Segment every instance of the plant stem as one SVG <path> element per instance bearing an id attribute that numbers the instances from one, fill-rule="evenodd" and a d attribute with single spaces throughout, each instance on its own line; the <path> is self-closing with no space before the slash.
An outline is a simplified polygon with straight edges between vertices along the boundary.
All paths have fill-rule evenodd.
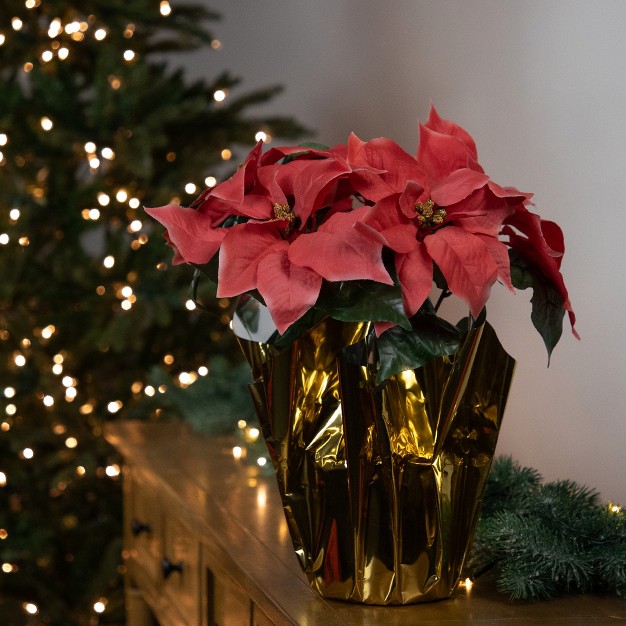
<path id="1" fill-rule="evenodd" d="M 444 299 L 452 295 L 452 292 L 446 289 L 442 290 L 436 303 L 434 308 L 437 313 Z"/>

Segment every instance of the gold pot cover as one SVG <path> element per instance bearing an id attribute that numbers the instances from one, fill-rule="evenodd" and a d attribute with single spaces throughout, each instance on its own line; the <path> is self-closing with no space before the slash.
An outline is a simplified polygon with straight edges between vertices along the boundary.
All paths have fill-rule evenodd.
<path id="1" fill-rule="evenodd" d="M 265 344 L 239 340 L 253 371 L 252 393 L 266 443 L 276 470 L 278 484 L 295 551 L 310 584 L 326 597 L 373 604 L 403 604 L 447 598 L 456 588 L 478 516 L 484 486 L 493 456 L 515 362 L 503 349 L 488 323 L 469 331 L 458 354 L 439 358 L 418 369 L 403 371 L 377 386 L 373 369 L 365 362 L 367 351 L 355 349 L 366 340 L 367 323 L 343 323 L 328 317 L 280 353 Z"/>

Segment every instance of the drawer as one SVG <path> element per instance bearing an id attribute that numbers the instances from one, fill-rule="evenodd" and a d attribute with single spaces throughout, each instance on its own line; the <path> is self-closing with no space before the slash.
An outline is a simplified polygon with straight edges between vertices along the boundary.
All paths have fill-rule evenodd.
<path id="1" fill-rule="evenodd" d="M 192 529 L 184 520 L 181 515 L 168 507 L 163 516 L 163 558 L 161 564 L 162 588 L 165 604 L 176 609 L 188 626 L 197 626 L 199 617 L 199 546 L 198 539 Z"/>
<path id="2" fill-rule="evenodd" d="M 144 587 L 157 591 L 161 580 L 161 515 L 158 491 L 156 487 L 139 471 L 132 469 L 125 478 L 125 526 L 124 530 L 129 581 L 136 585 Z"/>

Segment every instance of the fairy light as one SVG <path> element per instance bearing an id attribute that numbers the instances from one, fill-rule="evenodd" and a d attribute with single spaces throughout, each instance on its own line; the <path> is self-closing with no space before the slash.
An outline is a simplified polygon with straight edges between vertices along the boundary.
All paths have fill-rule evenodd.
<path id="1" fill-rule="evenodd" d="M 210 187 L 214 187 L 217 183 L 217 179 L 215 177 L 211 176 L 207 176 L 204 181 L 206 186 L 212 188 Z"/>
<path id="2" fill-rule="evenodd" d="M 473 587 L 474 583 L 471 578 L 468 577 L 460 584 L 465 587 L 468 592 L 471 591 L 472 587 Z"/>
<path id="3" fill-rule="evenodd" d="M 50 50 L 45 50 L 41 55 L 41 60 L 45 63 L 46 63 L 52 60 L 54 55 L 52 51 Z"/>
<path id="4" fill-rule="evenodd" d="M 107 404 L 107 410 L 112 414 L 116 413 L 123 407 L 123 403 L 121 401 L 117 400 L 118 401 L 112 401 Z"/>
<path id="5" fill-rule="evenodd" d="M 13 17 L 11 21 L 12 26 L 15 31 L 19 31 L 23 27 L 23 23 L 21 19 L 18 17 Z"/>
<path id="6" fill-rule="evenodd" d="M 45 116 L 40 119 L 40 124 L 43 130 L 47 132 L 51 130 L 52 129 L 54 125 L 51 119 Z"/>
<path id="7" fill-rule="evenodd" d="M 77 395 L 77 391 L 75 387 L 71 387 L 66 389 L 65 395 L 65 399 L 67 402 L 71 402 L 75 399 Z"/>
<path id="8" fill-rule="evenodd" d="M 181 372 L 178 377 L 179 382 L 183 385 L 188 385 L 192 383 L 193 381 L 191 375 L 187 372 Z"/>
<path id="9" fill-rule="evenodd" d="M 29 72 L 33 69 L 34 65 L 30 62 L 26 62 L 23 67 L 24 72 L 28 73 Z"/>
<path id="10" fill-rule="evenodd" d="M 105 39 L 107 35 L 107 31 L 103 28 L 99 28 L 94 32 L 94 36 L 96 40 L 101 41 Z"/>
<path id="11" fill-rule="evenodd" d="M 51 324 L 47 326 L 41 331 L 41 336 L 45 339 L 49 339 L 54 333 L 56 331 L 56 327 Z"/>
<path id="12" fill-rule="evenodd" d="M 31 448 L 27 447 L 22 450 L 21 454 L 24 458 L 29 460 L 33 458 L 34 456 L 34 452 Z"/>
<path id="13" fill-rule="evenodd" d="M 16 392 L 16 390 L 12 387 L 6 387 L 4 390 L 4 394 L 6 398 L 11 398 L 15 396 Z"/>
<path id="14" fill-rule="evenodd" d="M 232 157 L 232 153 L 230 149 L 223 149 L 221 152 L 221 158 L 224 160 L 228 160 Z"/>
<path id="15" fill-rule="evenodd" d="M 104 206 L 108 206 L 110 202 L 110 198 L 109 195 L 103 192 L 99 192 L 97 196 L 97 200 L 100 205 L 104 207 Z"/>
<path id="16" fill-rule="evenodd" d="M 59 18 L 55 18 L 50 24 L 48 31 L 48 35 L 50 38 L 54 38 L 58 36 L 63 30 L 61 22 Z"/>
<path id="17" fill-rule="evenodd" d="M 197 371 L 199 376 L 203 376 L 201 377 L 207 376 L 209 372 L 207 367 L 205 366 L 200 366 Z"/>
<path id="18" fill-rule="evenodd" d="M 267 135 L 264 131 L 260 131 L 255 134 L 255 141 L 261 141 L 265 142 L 267 139 Z"/>
<path id="19" fill-rule="evenodd" d="M 116 200 L 119 202 L 125 202 L 128 198 L 128 194 L 126 190 L 124 189 L 119 189 L 116 193 Z"/>
<path id="20" fill-rule="evenodd" d="M 235 460 L 239 460 L 242 458 L 243 454 L 243 448 L 239 446 L 234 446 L 232 449 L 232 453 Z"/>
<path id="21" fill-rule="evenodd" d="M 119 465 L 115 464 L 106 467 L 105 470 L 106 475 L 113 478 L 119 476 L 120 474 L 120 469 Z"/>
<path id="22" fill-rule="evenodd" d="M 105 602 L 101 599 L 94 603 L 93 608 L 95 612 L 100 614 L 104 612 L 106 608 Z"/>
<path id="23" fill-rule="evenodd" d="M 238 420 L 237 425 L 239 429 L 245 429 L 247 425 L 247 423 L 245 420 L 241 419 L 242 420 Z"/>
<path id="24" fill-rule="evenodd" d="M 5 473 L 1 471 L 0 472 L 0 487 L 2 487 L 6 486 L 7 482 L 7 477 Z"/>
<path id="25" fill-rule="evenodd" d="M 69 49 L 65 47 L 63 47 L 58 50 L 57 55 L 59 59 L 64 60 L 69 56 Z"/>
<path id="26" fill-rule="evenodd" d="M 15 404 L 11 403 L 5 407 L 5 413 L 10 416 L 12 416 L 16 414 L 17 410 L 17 408 Z"/>
<path id="27" fill-rule="evenodd" d="M 4 34 L 0 33 L 0 46 L 2 46 L 5 42 L 6 38 Z"/>
<path id="28" fill-rule="evenodd" d="M 131 62 L 135 57 L 135 53 L 133 50 L 127 49 L 129 50 L 124 51 L 123 56 L 124 60 L 128 62 Z"/>
<path id="29" fill-rule="evenodd" d="M 23 367 L 26 363 L 26 359 L 24 355 L 18 353 L 14 355 L 14 361 L 15 365 L 19 367 Z"/>
<path id="30" fill-rule="evenodd" d="M 76 467 L 76 474 L 80 477 L 84 476 L 86 474 L 86 470 L 82 465 L 81 467 L 80 465 Z"/>
<path id="31" fill-rule="evenodd" d="M 140 206 L 140 202 L 138 198 L 134 198 L 133 196 L 128 202 L 130 208 L 135 209 L 139 207 Z"/>
<path id="32" fill-rule="evenodd" d="M 141 220 L 134 220 L 129 224 L 128 228 L 129 232 L 134 233 L 139 232 L 142 228 L 143 224 L 142 224 Z"/>
<path id="33" fill-rule="evenodd" d="M 226 96 L 227 95 L 225 91 L 221 89 L 219 89 L 214 92 L 213 97 L 216 102 L 222 102 L 225 100 Z"/>
<path id="34" fill-rule="evenodd" d="M 131 309 L 132 307 L 132 302 L 129 300 L 123 300 L 120 304 L 120 305 L 122 309 L 127 311 Z"/>
<path id="35" fill-rule="evenodd" d="M 89 209 L 88 214 L 89 219 L 94 220 L 94 221 L 99 219 L 101 214 L 100 210 L 96 208 L 93 208 Z"/>
<path id="36" fill-rule="evenodd" d="M 36 615 L 39 613 L 39 609 L 37 605 L 33 603 L 29 602 L 26 602 L 22 605 L 25 612 L 30 615 Z"/>
<path id="37" fill-rule="evenodd" d="M 162 16 L 166 16 L 170 15 L 172 11 L 171 6 L 167 0 L 161 0 L 159 9 Z"/>
<path id="38" fill-rule="evenodd" d="M 258 438 L 260 433 L 259 429 L 253 427 L 249 429 L 247 435 L 248 439 L 252 442 L 256 441 Z"/>
<path id="39" fill-rule="evenodd" d="M 45 395 L 42 400 L 43 404 L 47 407 L 52 407 L 54 404 L 54 399 L 53 397 L 49 395 Z"/>
<path id="40" fill-rule="evenodd" d="M 191 194 L 195 193 L 197 189 L 197 188 L 196 184 L 190 182 L 185 185 L 185 189 L 186 193 Z"/>
<path id="41" fill-rule="evenodd" d="M 6 432 L 10 431 L 11 427 L 11 425 L 9 422 L 5 421 L 4 420 L 1 424 L 0 422 L 0 430 L 4 431 L 2 432 Z"/>
<path id="42" fill-rule="evenodd" d="M 263 467 L 266 465 L 267 461 L 268 460 L 264 457 L 258 457 L 257 460 L 257 465 L 258 463 L 259 467 Z"/>
<path id="43" fill-rule="evenodd" d="M 115 157 L 115 152 L 109 147 L 104 147 L 101 151 L 101 153 L 102 157 L 108 160 L 113 160 Z"/>
<path id="44" fill-rule="evenodd" d="M 188 299 L 185 304 L 185 308 L 190 311 L 192 311 L 196 309 L 196 305 L 194 301 L 190 299 Z"/>
<path id="45" fill-rule="evenodd" d="M 0 540 L 3 540 L 7 539 L 8 535 L 8 533 L 5 528 L 0 528 Z"/>
<path id="46" fill-rule="evenodd" d="M 212 49 L 217 50 L 221 49 L 222 45 L 221 41 L 217 39 L 213 39 L 211 42 L 211 45 Z"/>
<path id="47" fill-rule="evenodd" d="M 154 387 L 150 385 L 149 385 L 145 387 L 144 392 L 146 396 L 152 397 L 155 395 L 156 391 Z"/>
<path id="48" fill-rule="evenodd" d="M 8 142 L 8 137 L 6 133 L 0 133 L 0 146 L 5 146 Z"/>
<path id="49" fill-rule="evenodd" d="M 0 245 L 6 245 L 8 244 L 10 239 L 7 233 L 0 233 Z"/>
<path id="50" fill-rule="evenodd" d="M 78 445 L 78 440 L 74 437 L 68 437 L 65 441 L 65 446 L 69 449 L 73 449 L 77 447 Z"/>
<path id="51" fill-rule="evenodd" d="M 90 153 L 94 153 L 96 150 L 96 146 L 94 142 L 88 142 L 84 144 L 84 148 L 85 152 Z"/>

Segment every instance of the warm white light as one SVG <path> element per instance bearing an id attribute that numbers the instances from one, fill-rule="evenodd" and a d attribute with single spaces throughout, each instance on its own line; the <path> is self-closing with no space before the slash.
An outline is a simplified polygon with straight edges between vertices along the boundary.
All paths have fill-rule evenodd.
<path id="1" fill-rule="evenodd" d="M 58 50 L 57 54 L 59 58 L 59 59 L 64 60 L 68 57 L 69 53 L 69 52 L 68 48 L 63 47 Z"/>
<path id="2" fill-rule="evenodd" d="M 170 15 L 172 10 L 170 5 L 168 1 L 166 0 L 162 0 L 160 3 L 160 11 L 161 15 L 166 16 Z"/>
<path id="3" fill-rule="evenodd" d="M 47 326 L 41 331 L 41 336 L 45 339 L 49 339 L 53 334 L 56 330 L 55 326 L 51 324 Z"/>
<path id="4" fill-rule="evenodd" d="M 109 269 L 113 267 L 115 263 L 115 260 L 113 256 L 109 255 L 103 260 L 103 264 L 106 268 L 110 268 Z"/>
<path id="5" fill-rule="evenodd" d="M 261 141 L 265 142 L 267 139 L 267 135 L 264 131 L 260 131 L 256 133 L 255 138 L 256 142 Z"/>
<path id="6" fill-rule="evenodd" d="M 134 233 L 138 232 L 142 229 L 143 223 L 139 220 L 133 220 L 129 225 L 128 229 L 129 231 Z"/>
<path id="7" fill-rule="evenodd" d="M 65 375 L 62 379 L 62 383 L 64 387 L 72 387 L 76 385 L 76 383 L 75 379 L 70 376 Z"/>
<path id="8" fill-rule="evenodd" d="M 111 160 L 115 158 L 115 154 L 113 150 L 109 147 L 106 147 L 101 150 L 101 153 L 102 157 L 108 160 Z"/>
<path id="9" fill-rule="evenodd" d="M 100 28 L 95 31 L 94 36 L 96 40 L 100 41 L 104 39 L 107 35 L 106 29 Z"/>
<path id="10" fill-rule="evenodd" d="M 67 24 L 64 29 L 66 33 L 66 34 L 70 34 L 70 35 L 74 33 L 79 32 L 80 28 L 80 24 L 79 23 L 75 21 Z"/>
<path id="11" fill-rule="evenodd" d="M 66 389 L 65 397 L 66 401 L 70 402 L 74 400 L 75 399 L 77 395 L 77 391 L 75 387 L 71 387 Z"/>
<path id="12" fill-rule="evenodd" d="M 179 381 L 181 384 L 186 385 L 191 384 L 192 380 L 191 375 L 187 372 L 181 372 L 178 377 Z"/>
<path id="13" fill-rule="evenodd" d="M 96 157 L 94 156 L 89 159 L 89 164 L 92 169 L 97 169 L 100 165 L 100 160 Z"/>
<path id="14" fill-rule="evenodd" d="M 45 406 L 50 407 L 54 405 L 54 399 L 53 397 L 49 395 L 45 395 L 42 401 Z"/>
<path id="15" fill-rule="evenodd" d="M 130 297 L 133 293 L 133 288 L 127 285 L 121 289 L 121 295 L 126 298 Z"/>
<path id="16" fill-rule="evenodd" d="M 22 456 L 26 459 L 32 459 L 34 456 L 34 451 L 30 448 L 27 447 L 22 450 Z"/>
<path id="17" fill-rule="evenodd" d="M 106 467 L 105 471 L 106 475 L 110 477 L 114 477 L 119 476 L 120 473 L 120 469 L 119 465 L 115 464 L 114 465 L 110 465 Z"/>
<path id="18" fill-rule="evenodd" d="M 185 189 L 186 193 L 191 194 L 195 193 L 197 189 L 197 187 L 194 183 L 190 182 L 185 185 Z"/>
<path id="19" fill-rule="evenodd" d="M 221 90 L 216 90 L 213 95 L 214 99 L 216 102 L 220 102 L 224 101 L 226 97 L 226 93 L 225 91 L 220 89 Z"/>
<path id="20" fill-rule="evenodd" d="M 49 50 L 45 50 L 41 55 L 41 58 L 44 63 L 46 63 L 52 60 L 53 56 L 53 52 Z"/>
<path id="21" fill-rule="evenodd" d="M 213 187 L 217 184 L 217 180 L 215 177 L 211 176 L 207 176 L 204 181 L 208 188 L 209 187 Z"/>
<path id="22" fill-rule="evenodd" d="M 25 3 L 26 8 L 31 9 L 36 7 L 37 5 L 37 0 L 26 0 Z"/>
<path id="23" fill-rule="evenodd" d="M 205 366 L 200 366 L 197 371 L 199 376 L 204 376 L 208 375 L 208 368 Z"/>
<path id="24" fill-rule="evenodd" d="M 91 220 L 95 220 L 99 219 L 100 215 L 101 215 L 100 210 L 96 208 L 91 208 L 88 213 L 89 217 Z"/>
<path id="25" fill-rule="evenodd" d="M 116 200 L 119 202 L 124 202 L 128 199 L 128 194 L 126 190 L 124 189 L 119 189 L 116 194 Z M 104 149 L 103 152 L 104 154 Z"/>
<path id="26" fill-rule="evenodd" d="M 63 369 L 63 365 L 59 363 L 55 363 L 52 368 L 52 372 L 56 375 L 60 375 L 62 373 Z"/>
<path id="27" fill-rule="evenodd" d="M 14 397 L 16 392 L 14 388 L 10 387 L 6 387 L 4 390 L 4 394 L 6 398 L 10 398 Z"/>
<path id="28" fill-rule="evenodd" d="M 14 208 L 9 212 L 9 216 L 12 221 L 17 221 L 19 218 L 21 214 L 20 210 L 16 208 Z"/>
<path id="29" fill-rule="evenodd" d="M 105 610 L 105 605 L 102 601 L 98 601 L 94 603 L 93 608 L 96 613 L 103 613 Z"/>
<path id="30" fill-rule="evenodd" d="M 59 18 L 55 18 L 51 23 L 48 30 L 48 36 L 51 38 L 58 36 L 62 30 L 61 22 Z"/>
<path id="31" fill-rule="evenodd" d="M 53 128 L 54 124 L 50 118 L 44 116 L 40 119 L 40 123 L 43 130 L 45 131 L 49 131 Z"/>
<path id="32" fill-rule="evenodd" d="M 224 160 L 228 160 L 232 157 L 232 153 L 230 149 L 223 149 L 221 152 L 221 158 Z"/>
<path id="33" fill-rule="evenodd" d="M 0 34 L 0 46 L 4 44 L 6 39 L 5 35 L 1 33 Z"/>
<path id="34" fill-rule="evenodd" d="M 95 143 L 91 142 L 87 142 L 86 144 L 85 142 L 84 148 L 85 152 L 89 153 L 93 153 L 96 151 L 96 147 Z"/>
<path id="35" fill-rule="evenodd" d="M 0 472 L 0 486 L 6 486 L 7 482 L 7 478 L 5 473 L 1 471 Z"/>
<path id="36" fill-rule="evenodd" d="M 249 438 L 253 441 L 257 441 L 255 440 L 258 439 L 260 433 L 259 429 L 255 428 L 250 428 L 248 432 L 248 433 Z"/>
<path id="37" fill-rule="evenodd" d="M 267 463 L 267 459 L 264 457 L 260 457 L 257 459 L 257 463 L 260 467 L 264 467 L 266 464 Z"/>
<path id="38" fill-rule="evenodd" d="M 138 208 L 140 206 L 140 202 L 138 198 L 131 198 L 128 202 L 129 206 L 134 209 Z"/>
<path id="39" fill-rule="evenodd" d="M 464 582 L 465 589 L 466 588 L 469 592 L 472 588 L 474 583 L 473 582 L 470 578 L 466 578 Z"/>
<path id="40" fill-rule="evenodd" d="M 32 603 L 24 603 L 23 606 L 25 612 L 31 615 L 35 615 L 38 614 L 39 610 L 36 604 Z"/>
<path id="41" fill-rule="evenodd" d="M 26 358 L 21 354 L 16 354 L 14 357 L 14 362 L 16 366 L 21 367 L 25 365 L 26 363 Z"/>
<path id="42" fill-rule="evenodd" d="M 23 27 L 23 23 L 21 19 L 17 17 L 13 17 L 11 23 L 14 30 L 19 31 Z"/>
<path id="43" fill-rule="evenodd" d="M 9 243 L 9 237 L 7 233 L 0 233 L 0 245 L 5 245 Z"/>
<path id="44" fill-rule="evenodd" d="M 144 392 L 146 395 L 151 397 L 155 395 L 156 391 L 154 387 L 150 385 L 149 385 L 145 387 Z"/>
<path id="45" fill-rule="evenodd" d="M 232 448 L 232 452 L 234 459 L 238 460 L 241 459 L 243 453 L 243 449 L 239 446 L 235 446 Z"/>
<path id="46" fill-rule="evenodd" d="M 4 133 L 0 133 L 0 146 L 4 146 L 7 144 L 8 140 L 8 136 Z"/>
<path id="47" fill-rule="evenodd" d="M 247 423 L 245 420 L 241 419 L 242 420 L 238 420 L 237 425 L 240 429 L 244 429 L 247 425 Z"/>
<path id="48" fill-rule="evenodd" d="M 65 444 L 67 448 L 71 449 L 76 448 L 78 444 L 78 440 L 74 437 L 69 437 L 65 440 Z"/>
<path id="49" fill-rule="evenodd" d="M 129 62 L 133 60 L 135 56 L 135 52 L 129 49 L 124 52 L 123 57 L 125 61 Z"/>
<path id="50" fill-rule="evenodd" d="M 15 415 L 17 411 L 17 408 L 15 404 L 10 403 L 5 407 L 5 411 L 7 415 Z"/>
<path id="51" fill-rule="evenodd" d="M 196 309 L 196 305 L 194 301 L 190 299 L 188 299 L 185 304 L 186 309 L 187 309 L 191 311 L 195 309 Z"/>
<path id="52" fill-rule="evenodd" d="M 107 193 L 101 192 L 100 191 L 97 196 L 98 203 L 102 206 L 107 206 L 110 202 L 110 198 Z"/>
<path id="53" fill-rule="evenodd" d="M 3 573 L 11 573 L 13 570 L 13 565 L 10 563 L 6 562 L 2 564 L 2 568 Z"/>
<path id="54" fill-rule="evenodd" d="M 128 300 L 123 300 L 120 305 L 123 310 L 130 310 L 132 307 L 132 302 Z"/>

